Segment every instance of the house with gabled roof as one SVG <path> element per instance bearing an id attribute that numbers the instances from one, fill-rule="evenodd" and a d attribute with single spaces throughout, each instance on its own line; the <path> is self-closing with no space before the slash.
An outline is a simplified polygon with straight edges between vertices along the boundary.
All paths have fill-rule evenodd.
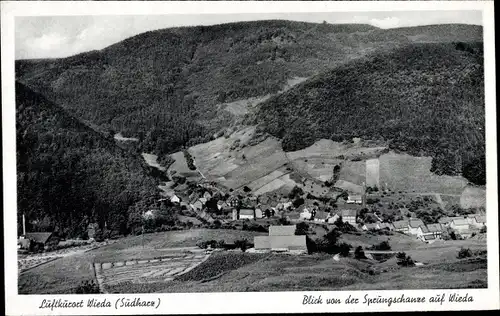
<path id="1" fill-rule="evenodd" d="M 330 212 L 330 213 L 327 218 L 326 221 L 328 223 L 332 224 L 336 222 L 340 217 L 340 215 L 338 213 L 334 212 Z"/>
<path id="2" fill-rule="evenodd" d="M 380 223 L 366 223 L 361 227 L 363 231 L 375 230 L 380 230 Z"/>
<path id="3" fill-rule="evenodd" d="M 293 203 L 294 202 L 289 201 L 288 202 L 284 202 L 283 204 L 283 208 L 286 210 L 290 209 L 291 207 L 292 209 Z"/>
<path id="4" fill-rule="evenodd" d="M 468 218 L 460 217 L 453 217 L 449 225 L 449 227 L 459 232 L 464 232 L 468 231 L 470 227 L 469 228 L 470 225 L 467 219 Z"/>
<path id="5" fill-rule="evenodd" d="M 434 223 L 436 224 L 428 224 L 427 227 L 428 231 L 437 238 L 441 238 L 442 234 L 445 229 L 443 225 L 439 223 Z"/>
<path id="6" fill-rule="evenodd" d="M 175 194 L 173 194 L 170 199 L 170 202 L 175 203 L 180 203 L 181 201 L 180 197 Z"/>
<path id="7" fill-rule="evenodd" d="M 256 219 L 260 219 L 263 218 L 264 214 L 264 213 L 260 207 L 257 207 L 255 210 L 255 217 Z"/>
<path id="8" fill-rule="evenodd" d="M 24 235 L 24 239 L 30 240 L 31 243 L 42 245 L 44 249 L 49 249 L 53 248 L 58 245 L 58 244 L 60 240 L 53 232 L 29 232 Z"/>
<path id="9" fill-rule="evenodd" d="M 195 210 L 202 210 L 203 206 L 203 205 L 200 200 L 195 201 L 194 203 L 190 204 L 191 208 Z"/>
<path id="10" fill-rule="evenodd" d="M 470 214 L 467 216 L 467 220 L 469 224 L 477 228 L 481 228 L 486 225 L 486 216 L 482 215 L 474 214 Z"/>
<path id="11" fill-rule="evenodd" d="M 409 229 L 408 220 L 399 220 L 401 221 L 396 221 L 392 223 L 394 227 L 394 230 L 400 232 L 407 234 L 409 231 Z"/>
<path id="12" fill-rule="evenodd" d="M 357 211 L 358 210 L 349 208 L 350 209 L 342 209 L 341 212 L 342 221 L 345 222 L 346 222 L 354 226 L 356 225 L 357 213 Z"/>
<path id="13" fill-rule="evenodd" d="M 306 235 L 295 235 L 296 225 L 276 226 L 269 226 L 269 236 L 254 236 L 254 250 L 260 252 L 282 252 L 302 254 L 303 253 L 307 253 Z"/>
<path id="14" fill-rule="evenodd" d="M 269 236 L 291 236 L 295 235 L 296 225 L 282 225 L 280 226 L 276 225 L 271 225 L 269 228 Z"/>
<path id="15" fill-rule="evenodd" d="M 413 235 L 417 235 L 417 236 L 421 233 L 422 227 L 425 228 L 425 225 L 422 220 L 418 219 L 414 219 L 412 218 L 408 220 L 408 234 Z"/>
<path id="16" fill-rule="evenodd" d="M 204 195 L 203 193 L 203 198 L 205 198 L 207 200 L 211 199 L 212 197 L 213 196 L 209 193 L 211 192 L 205 191 Z"/>
<path id="17" fill-rule="evenodd" d="M 425 234 L 427 235 L 423 235 L 421 239 L 423 239 L 421 240 L 427 243 L 431 243 L 434 242 L 434 241 L 439 238 L 436 237 L 432 234 Z"/>
<path id="18" fill-rule="evenodd" d="M 233 220 L 246 219 L 252 220 L 255 219 L 255 210 L 253 209 L 243 208 L 238 211 L 237 209 L 233 209 L 233 217 L 232 215 Z"/>
<path id="19" fill-rule="evenodd" d="M 438 219 L 438 223 L 444 226 L 449 226 L 449 223 L 450 225 L 452 219 L 450 217 L 446 216 L 445 216 L 443 217 L 442 217 Z"/>
<path id="20" fill-rule="evenodd" d="M 349 204 L 362 204 L 363 200 L 363 199 L 362 195 L 356 194 L 349 194 L 346 203 Z"/>
<path id="21" fill-rule="evenodd" d="M 387 223 L 383 222 L 379 224 L 381 230 L 382 229 L 386 229 L 391 231 L 394 230 L 394 225 L 391 223 Z"/>

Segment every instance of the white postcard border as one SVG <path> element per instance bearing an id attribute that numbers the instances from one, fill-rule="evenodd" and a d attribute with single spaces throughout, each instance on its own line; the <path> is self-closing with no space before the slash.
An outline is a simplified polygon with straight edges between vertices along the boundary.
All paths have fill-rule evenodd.
<path id="1" fill-rule="evenodd" d="M 1 3 L 2 89 L 3 168 L 4 208 L 5 293 L 6 313 L 10 315 L 21 314 L 138 314 L 150 314 L 264 313 L 401 311 L 422 310 L 482 310 L 499 308 L 498 223 L 496 128 L 495 49 L 493 1 L 424 1 L 394 2 L 385 1 L 343 2 L 209 2 L 134 2 L 87 2 L 50 2 L 40 1 L 12 2 L 6 1 Z M 16 236 L 16 188 L 14 62 L 14 16 L 56 15 L 132 15 L 242 13 L 353 11 L 405 11 L 409 10 L 481 10 L 483 14 L 485 73 L 487 180 L 487 195 L 488 289 L 368 291 L 223 293 L 157 294 L 55 295 L 18 295 Z M 369 307 L 364 304 L 352 305 L 302 305 L 303 295 L 323 296 L 323 300 L 332 296 L 344 300 L 350 295 L 358 297 L 362 303 L 365 293 L 370 296 L 397 297 L 401 295 L 427 298 L 443 294 L 473 295 L 475 301 L 471 303 L 438 304 L 434 303 L 416 304 L 377 304 Z M 106 299 L 112 303 L 113 308 L 38 309 L 43 299 L 57 299 L 74 301 L 85 300 L 84 306 L 89 298 Z M 144 308 L 115 309 L 114 303 L 122 299 L 162 300 L 158 309 Z"/>

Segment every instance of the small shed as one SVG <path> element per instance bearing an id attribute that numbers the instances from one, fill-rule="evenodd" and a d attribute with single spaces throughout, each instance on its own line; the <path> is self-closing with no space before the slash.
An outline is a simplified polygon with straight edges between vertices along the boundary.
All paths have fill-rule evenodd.
<path id="1" fill-rule="evenodd" d="M 32 243 L 42 245 L 44 249 L 49 249 L 53 248 L 58 245 L 60 239 L 52 232 L 33 232 L 31 233 L 26 233 L 25 238 L 26 239 L 30 240 Z"/>

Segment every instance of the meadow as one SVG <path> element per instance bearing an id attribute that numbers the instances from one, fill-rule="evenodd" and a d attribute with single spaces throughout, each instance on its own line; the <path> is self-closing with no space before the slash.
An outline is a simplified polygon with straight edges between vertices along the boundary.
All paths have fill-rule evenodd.
<path id="1" fill-rule="evenodd" d="M 72 293 L 75 287 L 81 283 L 95 278 L 92 266 L 93 262 L 108 262 L 121 261 L 129 259 L 150 259 L 178 252 L 168 248 L 189 247 L 195 247 L 199 241 L 212 240 L 223 240 L 227 243 L 231 243 L 238 239 L 246 239 L 252 243 L 253 236 L 265 234 L 256 232 L 233 230 L 223 230 L 195 229 L 197 230 L 175 231 L 147 234 L 143 236 L 132 236 L 121 239 L 112 244 L 90 251 L 60 258 L 29 270 L 19 276 L 19 284 L 18 288 L 20 294 L 55 294 Z"/>

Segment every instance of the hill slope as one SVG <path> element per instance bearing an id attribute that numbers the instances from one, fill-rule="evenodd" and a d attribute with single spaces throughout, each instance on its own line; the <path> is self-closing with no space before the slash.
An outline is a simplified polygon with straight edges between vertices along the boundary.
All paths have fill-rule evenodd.
<path id="1" fill-rule="evenodd" d="M 471 181 L 478 184 L 485 184 L 484 77 L 482 43 L 433 44 L 427 43 L 409 45 L 391 52 L 378 54 L 352 62 L 317 76 L 280 95 L 261 103 L 253 121 L 265 131 L 283 140 L 283 150 L 290 151 L 305 148 L 318 139 L 324 138 L 336 141 L 347 140 L 357 137 L 368 139 L 385 140 L 394 149 L 405 151 L 414 155 L 429 155 L 434 157 L 432 169 L 435 173 L 453 175 L 462 173 Z"/>
<path id="2" fill-rule="evenodd" d="M 482 39 L 482 28 L 477 26 L 440 25 L 427 27 L 381 30 L 369 25 L 320 24 L 285 21 L 255 21 L 209 26 L 174 28 L 143 33 L 101 50 L 61 59 L 32 61 L 24 60 L 15 62 L 17 79 L 66 109 L 78 118 L 106 132 L 122 132 L 124 137 L 139 137 L 142 151 L 164 154 L 178 150 L 183 146 L 208 141 L 213 135 L 235 120 L 233 116 L 218 104 L 276 93 L 282 89 L 290 78 L 311 76 L 377 50 L 388 50 L 410 44 L 413 40 L 445 42 L 452 40 L 474 41 Z"/>
<path id="3" fill-rule="evenodd" d="M 157 192 L 154 179 L 147 174 L 147 168 L 138 160 L 128 155 L 114 144 L 113 140 L 105 138 L 76 119 L 40 95 L 16 82 L 16 122 L 17 156 L 18 217 L 26 215 L 28 231 L 37 230 L 56 230 L 60 233 L 69 237 L 82 236 L 89 222 L 96 220 L 102 225 L 106 222 L 109 229 L 117 233 L 126 233 L 130 228 L 129 216 L 136 202 L 150 198 Z M 18 220 L 19 230 L 22 222 Z"/>

